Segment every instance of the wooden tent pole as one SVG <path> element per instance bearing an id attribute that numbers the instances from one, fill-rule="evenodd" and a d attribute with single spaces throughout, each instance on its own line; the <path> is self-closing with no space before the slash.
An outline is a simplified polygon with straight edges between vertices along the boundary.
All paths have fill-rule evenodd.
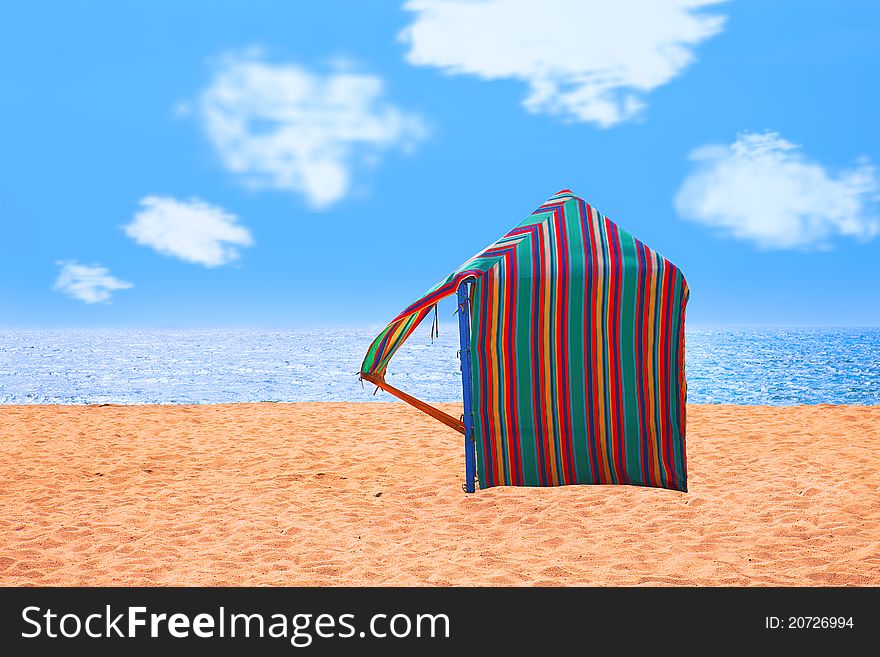
<path id="1" fill-rule="evenodd" d="M 462 378 L 464 415 L 463 413 L 465 458 L 465 478 L 464 490 L 468 493 L 475 493 L 475 478 L 476 474 L 475 455 L 475 440 L 473 428 L 472 401 L 472 387 L 470 349 L 470 312 L 469 285 L 468 281 L 463 281 L 457 289 L 460 341 L 460 353 Z"/>
<path id="2" fill-rule="evenodd" d="M 361 377 L 365 380 L 406 402 L 438 420 L 447 426 L 461 433 L 465 432 L 464 424 L 458 419 L 392 386 L 379 378 L 369 374 L 361 373 Z"/>

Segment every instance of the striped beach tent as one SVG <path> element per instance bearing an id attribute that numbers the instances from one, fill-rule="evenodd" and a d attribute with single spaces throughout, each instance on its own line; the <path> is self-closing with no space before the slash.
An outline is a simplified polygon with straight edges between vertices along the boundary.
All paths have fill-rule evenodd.
<path id="1" fill-rule="evenodd" d="M 573 484 L 630 484 L 686 491 L 685 415 L 686 401 L 684 316 L 689 293 L 684 276 L 675 265 L 628 233 L 569 190 L 559 191 L 508 233 L 460 266 L 392 320 L 372 343 L 361 366 L 361 378 L 419 408 L 465 436 L 465 489 L 472 493 L 476 478 L 481 488 L 503 485 L 550 486 Z M 384 377 L 393 355 L 442 298 L 458 294 L 464 411 L 458 419 L 390 385 Z"/>

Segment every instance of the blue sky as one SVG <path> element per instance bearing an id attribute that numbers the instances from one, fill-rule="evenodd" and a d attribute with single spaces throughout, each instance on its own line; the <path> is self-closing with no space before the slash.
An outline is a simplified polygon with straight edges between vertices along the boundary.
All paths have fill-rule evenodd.
<path id="1" fill-rule="evenodd" d="M 734 1 L 689 8 L 680 2 L 623 3 L 497 0 L 474 7 L 435 0 L 404 2 L 4 2 L 0 8 L 0 181 L 0 276 L 0 327 L 138 326 L 151 327 L 364 325 L 385 322 L 466 258 L 504 233 L 560 188 L 570 188 L 681 267 L 693 291 L 687 317 L 691 325 L 880 325 L 880 230 L 878 202 L 880 26 L 880 6 L 869 2 Z"/>

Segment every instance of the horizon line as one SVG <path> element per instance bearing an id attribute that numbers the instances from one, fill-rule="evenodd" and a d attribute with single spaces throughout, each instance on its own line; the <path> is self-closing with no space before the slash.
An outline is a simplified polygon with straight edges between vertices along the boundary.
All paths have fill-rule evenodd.
<path id="1" fill-rule="evenodd" d="M 102 331 L 123 331 L 130 330 L 153 331 L 228 330 L 272 330 L 283 331 L 312 329 L 371 330 L 384 328 L 388 324 L 380 323 L 346 324 L 330 322 L 326 323 L 274 325 L 266 324 L 220 325 L 211 326 L 203 325 L 191 325 L 187 326 L 177 325 L 61 325 L 57 326 L 39 325 L 0 326 L 0 332 L 53 331 L 79 331 L 83 330 Z M 696 329 L 744 329 L 749 328 L 764 329 L 768 328 L 781 329 L 789 328 L 810 329 L 828 329 L 832 328 L 853 329 L 880 329 L 880 324 L 854 323 L 753 323 L 694 322 L 686 325 L 685 331 Z M 455 331 L 459 324 L 451 322 L 440 322 L 440 326 Z"/>

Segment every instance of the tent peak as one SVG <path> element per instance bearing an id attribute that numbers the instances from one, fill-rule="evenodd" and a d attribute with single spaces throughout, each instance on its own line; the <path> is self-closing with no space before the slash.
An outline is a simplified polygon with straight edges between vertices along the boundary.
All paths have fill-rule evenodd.
<path id="1" fill-rule="evenodd" d="M 573 191 L 565 187 L 557 192 L 543 203 L 541 207 L 553 204 L 556 204 L 572 198 L 579 199 L 580 197 L 576 196 Z"/>

